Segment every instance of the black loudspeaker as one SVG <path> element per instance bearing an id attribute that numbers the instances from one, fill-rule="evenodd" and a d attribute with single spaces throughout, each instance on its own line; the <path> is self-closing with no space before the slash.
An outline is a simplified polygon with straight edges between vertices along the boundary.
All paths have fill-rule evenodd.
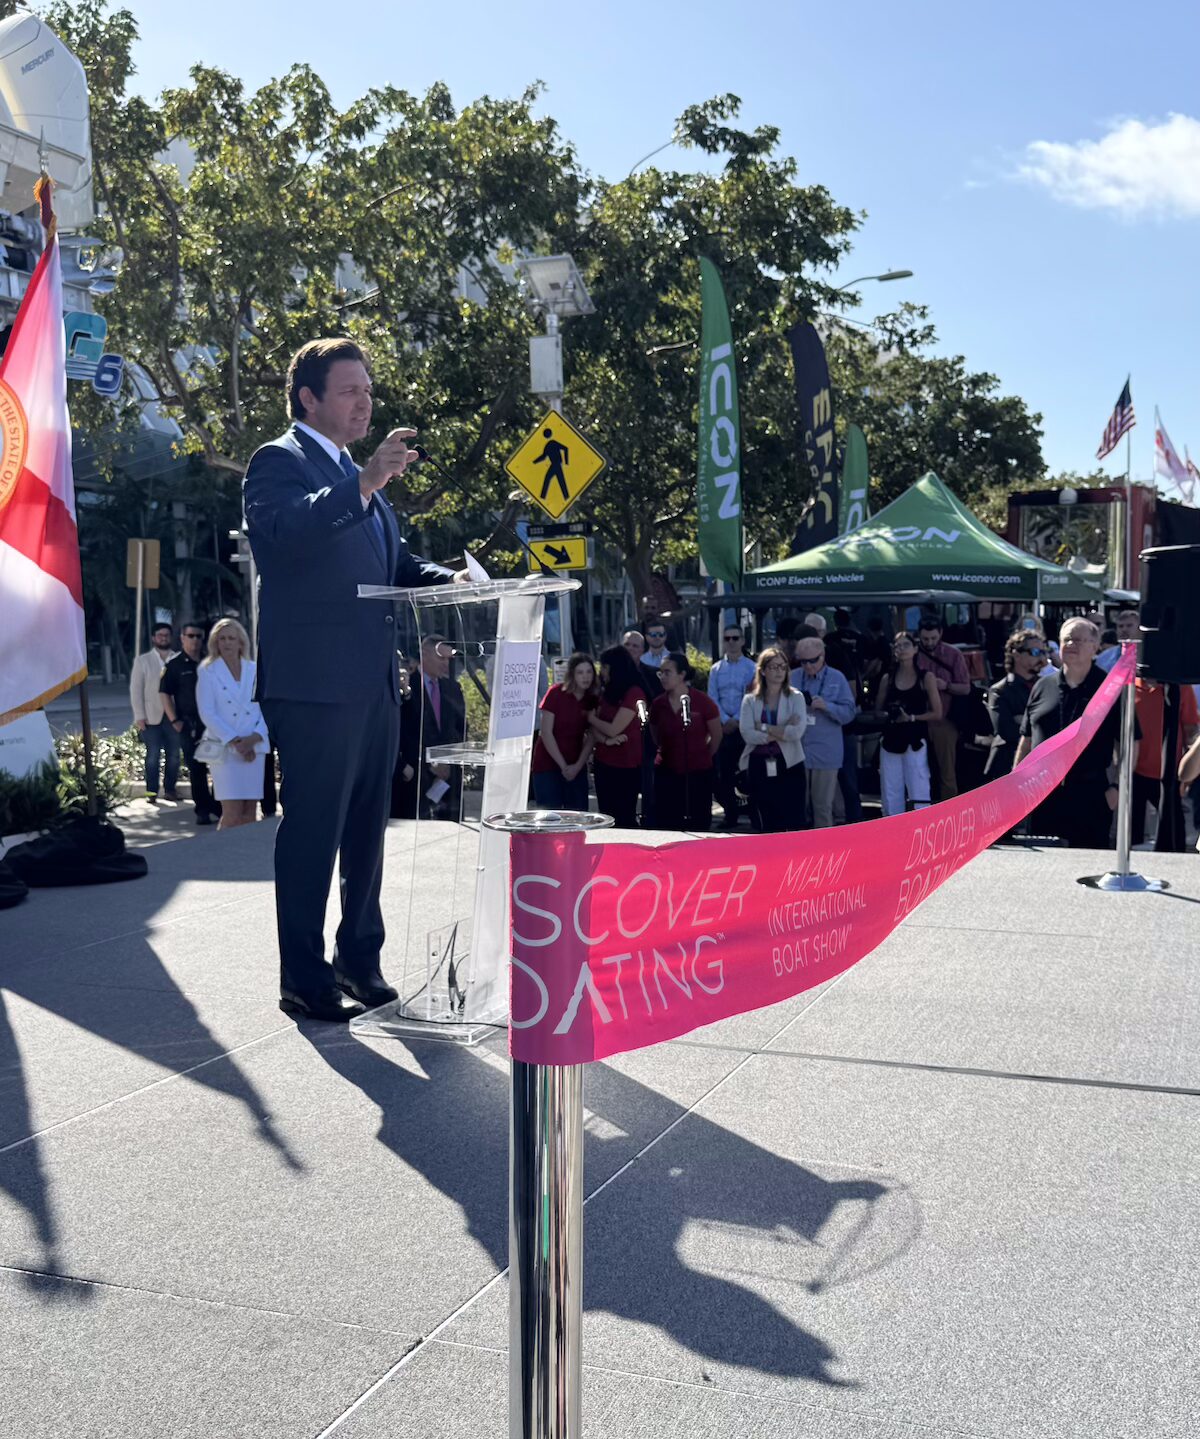
<path id="1" fill-rule="evenodd" d="M 1141 553 L 1142 577 L 1142 599 L 1140 611 L 1142 636 L 1139 654 L 1138 674 L 1165 684 L 1200 684 L 1200 544 L 1150 548 Z"/>

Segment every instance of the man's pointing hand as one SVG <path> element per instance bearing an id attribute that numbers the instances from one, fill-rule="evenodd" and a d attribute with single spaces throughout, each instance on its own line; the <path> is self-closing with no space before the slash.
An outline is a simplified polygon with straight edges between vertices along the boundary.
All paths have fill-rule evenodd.
<path id="1" fill-rule="evenodd" d="M 410 463 L 418 458 L 417 452 L 409 448 L 407 441 L 417 434 L 416 430 L 409 428 L 398 428 L 391 431 L 381 443 L 359 474 L 359 487 L 364 498 L 368 498 L 376 491 L 383 488 L 392 477 L 403 474 Z"/>

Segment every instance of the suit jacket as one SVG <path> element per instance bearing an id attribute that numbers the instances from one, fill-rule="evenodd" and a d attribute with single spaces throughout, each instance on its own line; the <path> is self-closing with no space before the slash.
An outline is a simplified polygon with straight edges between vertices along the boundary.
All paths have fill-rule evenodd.
<path id="1" fill-rule="evenodd" d="M 460 684 L 452 678 L 438 680 L 441 703 L 441 723 L 437 720 L 422 676 L 418 673 L 412 677 L 412 691 L 403 708 L 404 721 L 401 733 L 401 760 L 415 768 L 424 761 L 424 751 L 432 746 L 448 744 L 463 739 L 466 731 L 465 698 Z"/>
<path id="2" fill-rule="evenodd" d="M 461 686 L 453 678 L 439 679 L 441 722 L 437 722 L 422 676 L 418 673 L 412 676 L 410 695 L 402 704 L 399 753 L 392 781 L 391 818 L 425 817 L 434 811 L 425 796 L 436 779 L 423 755 L 429 747 L 451 743 L 464 738 L 466 730 L 465 699 Z M 461 800 L 462 768 L 453 765 L 448 782 L 450 788 L 438 808 L 457 819 Z M 413 777 L 406 781 L 403 777 L 404 766 L 412 766 Z"/>
<path id="3" fill-rule="evenodd" d="M 989 752 L 983 773 L 992 779 L 1011 772 L 1021 733 L 1021 723 L 1033 688 L 1010 672 L 987 690 L 987 705 L 992 723 L 994 738 L 1003 742 L 994 745 Z"/>
<path id="4" fill-rule="evenodd" d="M 389 503 L 379 491 L 364 508 L 356 477 L 351 479 L 314 439 L 295 428 L 260 448 L 252 458 L 243 483 L 245 522 L 260 579 L 258 698 L 340 703 L 377 701 L 386 695 L 399 702 L 396 613 L 393 602 L 357 598 L 359 583 L 413 587 L 449 581 L 450 572 L 410 554 Z M 384 548 L 378 546 L 375 514 L 383 520 Z"/>

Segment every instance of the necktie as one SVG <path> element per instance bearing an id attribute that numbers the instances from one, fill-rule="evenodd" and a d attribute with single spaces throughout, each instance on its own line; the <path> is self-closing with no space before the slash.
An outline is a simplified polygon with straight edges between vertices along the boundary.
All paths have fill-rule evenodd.
<path id="1" fill-rule="evenodd" d="M 382 513 L 378 503 L 373 500 L 369 507 L 369 517 L 368 521 L 369 531 L 381 557 L 385 559 L 387 554 L 386 535 Z M 342 450 L 339 454 L 339 465 L 347 478 L 357 479 L 359 474 L 358 467 L 346 451 Z"/>
<path id="2" fill-rule="evenodd" d="M 441 704 L 440 687 L 436 680 L 427 682 L 427 690 L 435 720 L 440 730 L 441 716 Z"/>

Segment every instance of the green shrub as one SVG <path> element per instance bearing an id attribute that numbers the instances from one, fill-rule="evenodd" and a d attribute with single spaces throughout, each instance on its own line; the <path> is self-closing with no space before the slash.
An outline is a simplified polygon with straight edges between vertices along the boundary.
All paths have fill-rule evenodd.
<path id="1" fill-rule="evenodd" d="M 59 801 L 57 793 L 58 768 L 45 760 L 39 767 L 28 775 L 18 778 L 0 769 L 0 836 L 41 832 L 52 824 L 59 813 Z"/>
<path id="2" fill-rule="evenodd" d="M 690 643 L 687 648 L 687 657 L 694 670 L 694 674 L 691 683 L 697 689 L 707 692 L 709 675 L 713 662 L 712 658 Z"/>
<path id="3" fill-rule="evenodd" d="M 34 833 L 53 828 L 88 812 L 83 737 L 72 733 L 55 739 L 56 764 L 46 761 L 26 777 L 16 778 L 0 770 L 0 835 Z M 123 785 L 141 775 L 144 750 L 135 727 L 119 735 L 93 737 L 93 757 L 98 815 L 110 814 L 123 800 Z"/>
<path id="4" fill-rule="evenodd" d="M 92 753 L 98 814 L 104 815 L 113 811 L 123 800 L 123 786 L 137 771 L 131 767 L 127 735 L 93 738 Z M 59 806 L 58 823 L 87 813 L 87 798 L 84 743 L 82 735 L 71 734 L 58 737 L 55 744 L 59 765 L 57 784 Z"/>

